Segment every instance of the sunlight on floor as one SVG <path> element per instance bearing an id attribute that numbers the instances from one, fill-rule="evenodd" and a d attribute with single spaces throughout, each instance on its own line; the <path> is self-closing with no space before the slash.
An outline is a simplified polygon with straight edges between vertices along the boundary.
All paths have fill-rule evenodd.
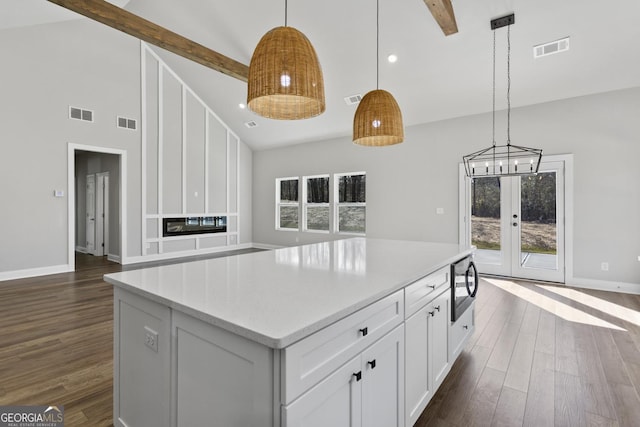
<path id="1" fill-rule="evenodd" d="M 593 296 L 573 289 L 544 285 L 535 285 L 541 288 L 570 299 L 603 312 L 620 319 L 634 324 L 640 326 L 640 312 Z"/>
<path id="2" fill-rule="evenodd" d="M 485 278 L 483 279 L 498 287 L 559 317 L 568 321 L 612 329 L 622 331 L 627 331 L 617 326 L 564 303 L 555 300 L 511 281 Z"/>

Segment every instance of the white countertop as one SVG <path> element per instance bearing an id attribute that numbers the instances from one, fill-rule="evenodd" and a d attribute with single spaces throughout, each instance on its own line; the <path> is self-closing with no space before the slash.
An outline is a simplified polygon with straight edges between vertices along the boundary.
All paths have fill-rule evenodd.
<path id="1" fill-rule="evenodd" d="M 420 278 L 472 252 L 453 244 L 359 238 L 348 239 L 253 253 L 115 273 L 103 276 L 107 282 L 273 348 L 283 348 L 352 313 L 386 296 Z"/>

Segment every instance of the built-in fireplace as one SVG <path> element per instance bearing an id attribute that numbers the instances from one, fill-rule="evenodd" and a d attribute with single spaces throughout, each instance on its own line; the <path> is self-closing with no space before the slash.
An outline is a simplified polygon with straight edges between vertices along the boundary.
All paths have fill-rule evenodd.
<path id="1" fill-rule="evenodd" d="M 189 217 L 163 218 L 163 237 L 214 233 L 222 233 L 227 231 L 227 216 L 203 216 L 201 217 Z"/>

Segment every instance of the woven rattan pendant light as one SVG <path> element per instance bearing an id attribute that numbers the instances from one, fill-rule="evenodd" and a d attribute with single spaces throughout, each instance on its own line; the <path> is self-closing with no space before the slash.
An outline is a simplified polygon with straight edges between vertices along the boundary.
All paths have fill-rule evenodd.
<path id="1" fill-rule="evenodd" d="M 379 0 L 376 0 L 376 12 L 377 16 L 376 33 L 376 89 L 367 93 L 360 102 L 354 116 L 353 131 L 353 143 L 368 146 L 384 146 L 397 144 L 404 141 L 404 133 L 401 110 L 394 98 L 389 92 L 379 89 Z"/>
<path id="2" fill-rule="evenodd" d="M 274 28 L 264 35 L 254 50 L 249 67 L 247 104 L 250 109 L 261 116 L 273 119 L 290 120 L 304 119 L 316 116 L 325 111 L 325 101 L 323 75 L 315 50 L 305 35 L 294 28 L 287 26 L 287 1 L 285 0 L 285 26 Z"/>

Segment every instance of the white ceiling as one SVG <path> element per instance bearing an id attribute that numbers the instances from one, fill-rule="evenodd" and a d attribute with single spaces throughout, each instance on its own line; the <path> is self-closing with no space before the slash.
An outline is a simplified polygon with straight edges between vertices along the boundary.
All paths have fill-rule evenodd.
<path id="1" fill-rule="evenodd" d="M 390 91 L 400 105 L 406 126 L 491 111 L 492 32 L 489 26 L 490 19 L 514 12 L 517 20 L 511 30 L 512 107 L 516 107 L 640 85 L 640 1 L 634 0 L 482 0 L 453 0 L 459 33 L 445 37 L 422 0 L 380 0 L 380 88 Z M 160 55 L 253 150 L 349 135 L 356 106 L 347 106 L 342 98 L 376 89 L 375 0 L 288 0 L 288 24 L 302 31 L 314 45 L 324 71 L 327 111 L 319 117 L 298 121 L 278 121 L 266 119 L 238 107 L 246 98 L 246 84 L 159 49 Z M 126 9 L 248 65 L 254 47 L 265 32 L 284 23 L 284 0 L 129 0 Z M 497 31 L 497 109 L 505 108 L 506 66 L 506 32 L 505 28 Z M 565 53 L 533 59 L 532 46 L 570 36 L 571 49 Z M 36 12 L 41 9 L 32 4 L 29 13 L 16 14 L 16 25 L 28 25 L 30 12 L 34 23 L 46 22 Z M 27 0 L 4 0 L 0 28 L 10 26 L 13 18 L 4 11 Z M 390 52 L 398 55 L 399 61 L 390 65 L 385 59 Z M 28 0 L 50 9 L 55 6 L 43 0 Z M 249 130 L 243 123 L 253 119 L 259 126 Z"/>

